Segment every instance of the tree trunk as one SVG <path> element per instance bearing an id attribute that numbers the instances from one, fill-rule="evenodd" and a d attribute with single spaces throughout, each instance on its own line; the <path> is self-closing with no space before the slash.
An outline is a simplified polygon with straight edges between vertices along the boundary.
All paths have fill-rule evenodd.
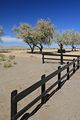
<path id="1" fill-rule="evenodd" d="M 74 49 L 74 45 L 72 43 L 72 52 Z"/>
<path id="2" fill-rule="evenodd" d="M 40 43 L 38 47 L 38 45 L 34 45 L 39 48 L 40 52 L 41 53 L 42 53 L 43 47 L 42 43 L 41 45 Z"/>
<path id="3" fill-rule="evenodd" d="M 31 48 L 31 53 L 35 52 L 34 51 L 35 46 L 33 45 Z"/>
<path id="4" fill-rule="evenodd" d="M 35 46 L 33 45 L 29 45 L 30 49 L 31 49 L 31 53 L 35 52 L 34 51 Z"/>
<path id="5" fill-rule="evenodd" d="M 38 49 L 40 49 L 40 53 L 42 53 L 43 48 L 42 44 L 40 44 L 40 48 Z"/>

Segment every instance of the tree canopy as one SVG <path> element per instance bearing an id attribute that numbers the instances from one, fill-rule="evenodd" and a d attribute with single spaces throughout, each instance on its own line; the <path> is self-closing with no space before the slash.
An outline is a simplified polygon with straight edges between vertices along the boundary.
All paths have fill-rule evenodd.
<path id="1" fill-rule="evenodd" d="M 34 49 L 36 47 L 37 47 L 41 50 L 39 51 L 42 52 L 43 46 L 44 45 L 49 45 L 50 44 L 52 39 L 53 39 L 53 34 L 55 30 L 55 28 L 53 24 L 48 20 L 41 19 L 39 20 L 38 20 L 36 25 L 33 29 L 29 24 L 25 23 L 20 24 L 18 27 L 13 27 L 13 31 L 15 32 L 17 37 L 20 38 L 22 38 L 24 42 L 28 44 L 31 49 L 32 53 Z"/>
<path id="2" fill-rule="evenodd" d="M 79 45 L 80 43 L 80 33 L 73 30 L 66 30 L 61 33 L 57 32 L 56 33 L 55 37 L 56 35 L 56 40 L 55 40 L 58 44 L 59 46 L 62 42 L 63 45 L 71 45 L 72 46 L 72 50 L 73 50 L 75 45 Z"/>

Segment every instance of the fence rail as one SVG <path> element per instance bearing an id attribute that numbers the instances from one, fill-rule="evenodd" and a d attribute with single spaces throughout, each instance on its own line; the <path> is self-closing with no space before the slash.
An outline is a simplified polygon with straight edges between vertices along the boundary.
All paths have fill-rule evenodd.
<path id="1" fill-rule="evenodd" d="M 77 59 L 73 59 L 73 61 L 69 63 L 68 61 L 67 64 L 62 67 L 60 65 L 57 70 L 51 73 L 50 75 L 46 76 L 45 74 L 41 76 L 41 80 L 40 80 L 31 86 L 19 93 L 18 94 L 17 90 L 12 91 L 11 96 L 11 120 L 17 120 L 20 116 L 21 118 L 23 114 L 24 116 L 25 111 L 26 113 L 28 109 L 29 109 L 36 103 L 37 103 L 40 99 L 42 104 L 43 104 L 47 101 L 49 94 L 48 96 L 48 92 L 54 88 L 56 86 L 58 86 L 58 90 L 59 89 L 61 88 L 62 80 L 64 80 L 65 77 L 68 81 L 71 75 L 72 73 L 73 75 L 78 68 L 79 70 L 80 64 L 80 60 L 78 56 Z M 17 103 L 25 97 L 27 96 L 34 91 L 39 88 L 40 86 L 41 88 L 41 92 L 39 96 L 38 96 L 27 105 L 19 111 L 17 109 Z M 56 76 L 58 76 L 58 78 L 55 83 L 53 83 L 50 87 L 46 89 L 46 83 L 52 78 Z M 63 71 L 66 70 L 66 72 L 62 77 L 61 75 L 62 71 Z M 70 70 L 71 65 L 72 67 Z"/>
<path id="2" fill-rule="evenodd" d="M 42 53 L 42 62 L 44 64 L 45 63 L 45 60 L 60 60 L 60 63 L 62 63 L 63 64 L 63 61 L 72 61 L 73 59 L 66 59 L 64 57 L 71 57 L 72 58 L 80 57 L 80 55 L 68 55 L 68 54 L 54 54 L 49 52 L 44 52 Z M 49 57 L 47 57 L 47 56 L 59 56 L 60 58 L 49 58 Z M 46 56 L 46 57 L 45 57 Z"/>

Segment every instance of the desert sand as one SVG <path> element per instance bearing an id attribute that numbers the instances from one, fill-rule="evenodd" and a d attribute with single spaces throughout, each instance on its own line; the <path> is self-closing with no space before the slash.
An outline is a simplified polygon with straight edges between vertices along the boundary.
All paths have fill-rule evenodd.
<path id="1" fill-rule="evenodd" d="M 60 65 L 58 61 L 53 61 L 53 63 L 48 63 L 42 64 L 41 55 L 42 54 L 31 54 L 26 52 L 29 50 L 12 50 L 12 51 L 8 53 L 3 53 L 7 56 L 8 55 L 15 55 L 15 60 L 17 64 L 12 67 L 8 68 L 4 68 L 4 67 L 0 65 L 0 120 L 10 120 L 10 108 L 11 92 L 16 89 L 19 91 L 17 92 L 19 92 L 25 89 L 34 83 L 40 80 L 41 79 L 41 75 L 45 74 L 48 75 L 57 69 L 59 65 Z M 80 81 L 80 68 L 64 85 L 64 86 L 51 97 L 48 102 L 41 107 L 33 116 L 28 119 L 33 120 L 80 120 Z M 27 98 L 18 103 L 18 109 L 19 109 L 39 94 L 40 94 L 40 89 L 36 91 Z M 79 55 L 80 53 L 80 51 L 76 51 L 74 52 L 70 52 L 66 54 L 75 54 Z M 47 84 L 47 87 L 51 85 L 57 78 L 53 79 Z M 29 112 L 35 107 L 34 105 Z M 50 50 L 53 51 L 53 49 Z"/>

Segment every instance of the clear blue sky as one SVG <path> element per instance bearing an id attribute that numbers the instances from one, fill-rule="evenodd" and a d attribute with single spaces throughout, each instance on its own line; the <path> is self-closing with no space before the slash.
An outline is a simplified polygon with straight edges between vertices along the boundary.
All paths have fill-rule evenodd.
<path id="1" fill-rule="evenodd" d="M 12 26 L 17 25 L 20 23 L 25 22 L 26 22 L 32 25 L 33 26 L 35 26 L 37 20 L 41 18 L 47 19 L 45 18 L 50 18 L 53 24 L 55 24 L 57 30 L 61 31 L 67 29 L 73 29 L 77 31 L 80 31 L 80 0 L 0 0 L 0 25 L 3 25 L 5 31 L 5 35 L 8 36 L 12 36 L 13 34 L 11 30 Z"/>

